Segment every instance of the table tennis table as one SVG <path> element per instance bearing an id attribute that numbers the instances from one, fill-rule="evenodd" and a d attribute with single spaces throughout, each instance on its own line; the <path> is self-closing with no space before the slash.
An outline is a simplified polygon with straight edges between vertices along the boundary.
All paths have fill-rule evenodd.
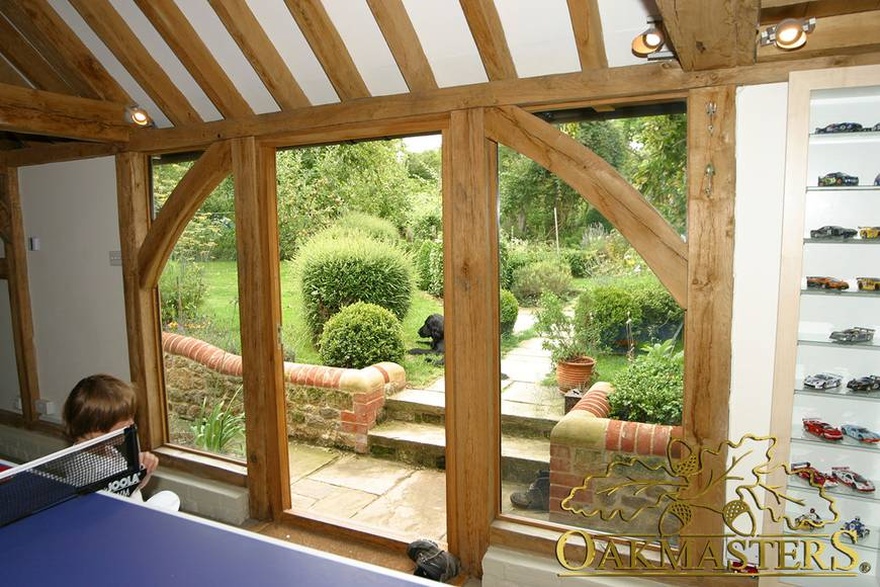
<path id="1" fill-rule="evenodd" d="M 414 585 L 438 585 L 436 582 L 282 541 L 180 512 L 171 512 L 150 507 L 141 502 L 101 491 L 78 496 L 0 528 L 0 584 L 11 587 L 44 585 L 136 587 L 195 586 L 226 587 L 238 586 L 333 587 L 402 587 Z"/>

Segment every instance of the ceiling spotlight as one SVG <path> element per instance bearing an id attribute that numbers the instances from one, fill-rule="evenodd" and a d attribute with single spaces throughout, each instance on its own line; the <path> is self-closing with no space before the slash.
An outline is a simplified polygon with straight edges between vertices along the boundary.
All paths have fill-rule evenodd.
<path id="1" fill-rule="evenodd" d="M 142 108 L 137 105 L 133 105 L 126 109 L 126 115 L 128 120 L 138 126 L 145 127 L 152 124 L 152 120 L 147 112 Z"/>
<path id="2" fill-rule="evenodd" d="M 760 44 L 763 46 L 774 44 L 779 48 L 785 50 L 794 50 L 804 45 L 806 41 L 806 35 L 815 29 L 816 22 L 815 18 L 804 19 L 794 18 L 787 18 L 778 23 L 777 25 L 768 27 L 760 33 Z"/>
<path id="3" fill-rule="evenodd" d="M 660 50 L 665 42 L 665 38 L 659 25 L 663 22 L 659 17 L 647 17 L 648 28 L 646 30 L 635 37 L 632 42 L 632 51 L 636 56 L 645 57 Z"/>

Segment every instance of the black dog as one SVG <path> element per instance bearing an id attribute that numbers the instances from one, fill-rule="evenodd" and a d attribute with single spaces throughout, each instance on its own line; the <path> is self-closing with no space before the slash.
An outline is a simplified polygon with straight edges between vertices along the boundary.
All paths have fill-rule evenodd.
<path id="1" fill-rule="evenodd" d="M 430 345 L 430 349 L 410 349 L 409 353 L 415 355 L 440 355 L 440 358 L 434 361 L 435 364 L 442 365 L 444 360 L 443 355 L 445 351 L 444 332 L 444 317 L 440 314 L 432 314 L 427 317 L 424 323 L 418 330 L 418 335 L 423 338 L 431 338 L 430 343 L 423 341 L 422 342 Z"/>

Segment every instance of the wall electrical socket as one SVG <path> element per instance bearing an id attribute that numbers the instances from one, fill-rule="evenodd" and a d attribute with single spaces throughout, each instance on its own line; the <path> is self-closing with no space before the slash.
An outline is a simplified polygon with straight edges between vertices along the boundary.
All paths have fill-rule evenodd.
<path id="1" fill-rule="evenodd" d="M 37 412 L 42 415 L 46 415 L 47 416 L 56 414 L 56 403 L 50 400 L 42 399 L 37 399 L 35 403 Z"/>
<path id="2" fill-rule="evenodd" d="M 122 254 L 120 250 L 110 250 L 109 254 L 110 266 L 122 266 Z"/>
<path id="3" fill-rule="evenodd" d="M 17 397 L 13 399 L 13 406 L 14 410 L 18 412 L 22 412 L 23 410 L 23 404 L 21 398 Z"/>

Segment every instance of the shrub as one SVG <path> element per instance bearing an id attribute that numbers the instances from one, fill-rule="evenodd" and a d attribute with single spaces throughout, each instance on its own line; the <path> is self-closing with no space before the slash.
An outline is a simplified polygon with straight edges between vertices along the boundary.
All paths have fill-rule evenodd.
<path id="1" fill-rule="evenodd" d="M 615 419 L 656 424 L 679 425 L 682 417 L 684 382 L 684 359 L 682 351 L 675 352 L 675 340 L 670 339 L 652 346 L 646 345 L 642 348 L 645 354 L 637 356 L 627 368 L 617 373 L 611 382 L 616 390 L 608 396 L 611 409 L 609 414 Z"/>
<path id="2" fill-rule="evenodd" d="M 635 346 L 656 342 L 672 337 L 683 320 L 684 312 L 665 287 L 652 275 L 638 277 L 620 278 L 613 281 L 593 286 L 581 293 L 576 303 L 575 314 L 576 320 L 587 325 L 591 338 L 597 340 L 600 348 L 612 352 L 627 352 L 631 339 Z"/>
<path id="3" fill-rule="evenodd" d="M 162 324 L 166 325 L 172 322 L 183 324 L 196 317 L 206 291 L 206 286 L 203 279 L 203 270 L 201 266 L 195 263 L 181 263 L 175 260 L 169 260 L 162 273 L 159 280 L 160 308 Z"/>
<path id="4" fill-rule="evenodd" d="M 570 270 L 567 265 L 557 261 L 540 261 L 525 266 L 515 271 L 511 290 L 519 301 L 527 305 L 535 305 L 543 292 L 549 292 L 561 298 L 567 298 L 570 290 L 572 278 Z"/>
<path id="5" fill-rule="evenodd" d="M 217 453 L 224 453 L 228 451 L 233 443 L 244 438 L 245 428 L 244 414 L 240 412 L 236 413 L 233 405 L 242 390 L 240 386 L 231 399 L 227 402 L 226 398 L 216 403 L 210 411 L 207 408 L 207 395 L 203 400 L 199 415 L 191 426 L 195 447 Z"/>
<path id="6" fill-rule="evenodd" d="M 600 261 L 598 251 L 594 249 L 570 248 L 561 250 L 562 258 L 569 267 L 574 278 L 582 278 L 592 276 L 595 269 Z"/>
<path id="7" fill-rule="evenodd" d="M 310 240 L 300 252 L 297 266 L 301 281 L 305 318 L 314 341 L 320 334 L 326 321 L 343 307 L 359 301 L 374 303 L 391 311 L 398 319 L 402 319 L 409 309 L 413 287 L 412 268 L 410 260 L 399 248 L 362 236 L 352 235 L 345 239 L 339 240 L 320 238 Z"/>
<path id="8" fill-rule="evenodd" d="M 501 335 L 512 334 L 518 316 L 519 306 L 516 298 L 513 293 L 505 289 L 501 289 L 500 294 L 500 331 Z"/>
<path id="9" fill-rule="evenodd" d="M 337 219 L 328 230 L 341 230 L 343 234 L 355 232 L 361 233 L 383 242 L 395 242 L 400 239 L 400 235 L 394 224 L 389 220 L 361 212 L 349 212 Z"/>
<path id="10" fill-rule="evenodd" d="M 418 280 L 418 288 L 436 297 L 443 297 L 443 246 L 442 235 L 438 241 L 422 241 L 416 250 L 415 257 L 416 272 Z"/>
<path id="11" fill-rule="evenodd" d="M 440 210 L 430 210 L 418 216 L 412 221 L 411 236 L 413 240 L 434 240 L 440 238 L 442 233 L 442 214 Z"/>
<path id="12" fill-rule="evenodd" d="M 325 365 L 358 369 L 384 361 L 402 362 L 404 352 L 404 346 L 401 322 L 388 310 L 372 303 L 358 302 L 345 307 L 326 322 L 318 347 L 321 359 Z"/>

